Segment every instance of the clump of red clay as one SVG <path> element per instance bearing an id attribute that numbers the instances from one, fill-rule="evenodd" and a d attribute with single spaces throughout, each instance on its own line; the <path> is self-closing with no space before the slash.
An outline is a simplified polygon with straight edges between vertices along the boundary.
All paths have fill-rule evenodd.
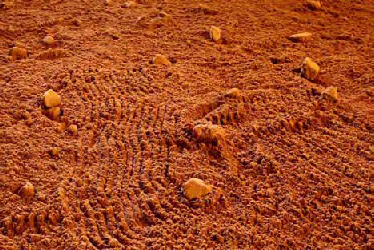
<path id="1" fill-rule="evenodd" d="M 0 3 L 0 249 L 273 249 L 373 249 L 373 167 L 374 163 L 373 48 L 372 43 L 374 2 L 367 0 L 358 1 L 328 0 L 323 1 L 265 0 L 259 4 L 254 1 L 116 1 L 17 1 L 7 0 Z M 46 107 L 42 97 L 50 88 L 61 97 L 57 104 Z M 154 63 L 155 55 L 162 55 L 164 63 Z M 305 58 L 311 58 L 315 64 L 302 64 Z M 42 42 L 45 36 L 53 37 L 53 42 Z M 212 35 L 211 27 L 218 27 L 219 31 Z"/>

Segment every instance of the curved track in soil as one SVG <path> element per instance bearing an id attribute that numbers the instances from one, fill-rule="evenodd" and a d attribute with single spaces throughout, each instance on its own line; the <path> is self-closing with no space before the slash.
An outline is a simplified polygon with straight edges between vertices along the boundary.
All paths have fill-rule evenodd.
<path id="1" fill-rule="evenodd" d="M 0 7 L 0 249 L 284 249 L 373 249 L 373 237 L 374 93 L 373 35 L 374 1 L 325 0 L 321 10 L 310 10 L 302 0 L 266 0 L 261 3 L 246 0 L 218 1 L 168 1 L 141 0 L 128 9 L 125 1 L 112 0 L 108 6 L 102 0 L 36 0 L 32 1 L 6 0 Z M 78 133 L 74 136 L 41 113 L 41 95 L 51 87 L 62 96 L 62 123 L 78 125 Z M 195 139 L 190 127 L 199 122 L 210 122 L 223 128 L 227 136 L 222 144 L 204 143 Z M 197 177 L 214 186 L 212 193 L 194 203 L 186 200 L 180 188 L 191 177 Z M 317 80 L 309 81 L 301 77 L 297 70 L 307 55 L 320 65 L 321 71 Z M 14 42 L 28 50 L 28 58 L 14 61 L 7 55 Z M 321 97 L 320 91 L 329 86 L 337 86 L 339 99 L 336 103 Z M 303 43 L 293 43 L 286 37 L 304 31 L 314 34 L 311 39 Z M 28 181 L 35 187 L 36 195 L 29 199 L 20 197 L 19 190 Z M 211 42 L 206 30 L 212 25 L 222 28 L 222 40 Z M 155 54 L 163 54 L 173 63 L 169 67 L 150 64 Z M 46 45 L 41 42 L 47 34 L 54 36 L 55 44 Z M 231 88 L 239 88 L 241 96 L 224 95 Z M 58 156 L 49 154 L 52 147 L 58 147 Z M 48 48 L 59 52 L 52 55 Z M 163 12 L 172 18 L 163 18 Z"/>

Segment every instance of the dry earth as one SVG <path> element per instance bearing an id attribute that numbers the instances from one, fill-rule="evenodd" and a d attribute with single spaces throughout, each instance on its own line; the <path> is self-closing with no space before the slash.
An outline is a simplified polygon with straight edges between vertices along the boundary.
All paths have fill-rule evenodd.
<path id="1" fill-rule="evenodd" d="M 374 81 L 374 0 L 323 0 L 321 8 L 315 8 L 300 0 L 217 0 L 213 1 L 153 0 L 126 1 L 114 0 L 0 0 L 0 249 L 334 249 L 373 249 Z M 206 183 L 202 199 L 188 200 L 182 188 L 189 178 L 199 178 Z M 300 66 L 306 57 L 311 58 L 320 69 L 316 79 L 309 80 L 302 76 Z M 47 109 L 43 103 L 43 95 L 50 88 L 61 96 L 61 103 Z M 303 32 L 312 33 L 294 37 L 289 36 Z"/>

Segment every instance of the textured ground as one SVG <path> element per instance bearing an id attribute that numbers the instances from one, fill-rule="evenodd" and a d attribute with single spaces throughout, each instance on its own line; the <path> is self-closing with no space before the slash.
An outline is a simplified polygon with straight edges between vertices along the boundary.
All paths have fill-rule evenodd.
<path id="1" fill-rule="evenodd" d="M 324 0 L 320 10 L 311 10 L 300 0 L 271 0 L 259 1 L 239 0 L 223 1 L 143 0 L 126 9 L 126 1 L 112 0 L 108 6 L 101 0 L 7 0 L 0 3 L 0 249 L 252 249 L 333 249 L 373 249 L 374 84 L 374 0 Z M 41 97 L 50 87 L 62 96 L 63 123 L 77 125 L 79 134 L 73 135 L 42 114 Z M 196 123 L 210 121 L 224 129 L 226 136 L 222 144 L 204 143 L 195 139 L 191 129 Z M 181 192 L 181 185 L 191 177 L 197 177 L 214 186 L 212 193 L 194 203 L 186 200 Z M 321 66 L 320 76 L 312 82 L 300 77 L 297 69 L 307 55 Z M 30 53 L 27 59 L 13 61 L 8 57 L 9 50 L 16 41 Z M 330 86 L 338 87 L 339 100 L 335 102 L 320 97 L 319 91 Z M 295 43 L 286 38 L 292 34 L 306 31 L 314 34 L 307 43 Z M 210 41 L 206 31 L 212 25 L 222 28 L 222 39 L 217 42 Z M 149 63 L 156 54 L 163 54 L 173 63 L 168 67 Z M 22 199 L 20 190 L 27 181 L 35 187 L 35 196 Z M 225 97 L 224 93 L 235 87 L 241 90 L 240 97 Z M 45 45 L 41 41 L 49 33 L 57 41 L 52 45 Z M 58 49 L 60 54 L 48 55 L 43 52 L 50 48 Z M 50 152 L 53 147 L 58 147 L 58 155 L 53 156 Z M 160 18 L 160 11 L 166 12 L 171 18 Z"/>

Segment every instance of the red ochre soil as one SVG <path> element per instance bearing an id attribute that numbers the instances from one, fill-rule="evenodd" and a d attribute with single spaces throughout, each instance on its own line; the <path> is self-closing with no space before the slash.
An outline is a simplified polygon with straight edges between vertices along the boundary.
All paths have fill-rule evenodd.
<path id="1" fill-rule="evenodd" d="M 0 249 L 333 249 L 373 249 L 373 237 L 374 63 L 374 0 L 324 0 L 320 10 L 312 10 L 299 0 L 163 1 L 144 0 L 127 9 L 124 1 L 112 0 L 108 6 L 101 0 L 0 0 Z M 61 95 L 63 115 L 59 123 L 78 126 L 76 136 L 43 114 L 41 97 L 50 88 Z M 183 183 L 194 176 L 213 186 L 212 192 L 200 200 L 188 201 L 181 190 Z M 312 81 L 300 77 L 299 68 L 306 55 L 311 58 L 322 68 L 318 78 Z M 218 138 L 197 138 L 193 129 L 198 123 L 209 127 L 208 121 L 224 130 Z M 330 86 L 337 87 L 339 98 L 337 102 L 321 97 L 321 91 Z M 9 51 L 16 42 L 29 53 L 13 61 Z M 302 32 L 310 32 L 314 35 L 307 41 L 299 43 L 288 40 L 288 36 Z M 209 39 L 209 26 L 220 27 L 223 37 L 215 43 Z M 171 61 L 171 66 L 151 64 L 155 54 L 163 55 Z M 48 46 L 41 41 L 47 35 L 53 36 L 55 43 Z M 231 88 L 238 88 L 242 93 L 225 95 Z"/>

